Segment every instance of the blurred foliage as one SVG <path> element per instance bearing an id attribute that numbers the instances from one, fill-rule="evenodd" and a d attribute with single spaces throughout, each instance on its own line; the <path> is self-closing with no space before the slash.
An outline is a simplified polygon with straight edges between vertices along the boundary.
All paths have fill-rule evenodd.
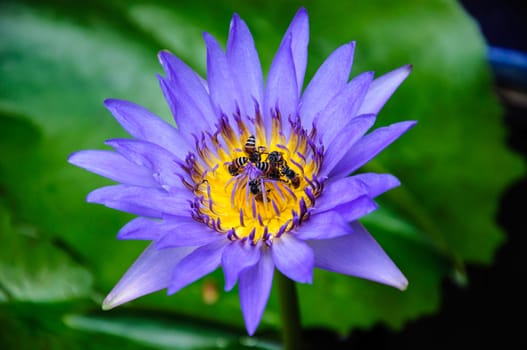
<path id="1" fill-rule="evenodd" d="M 114 311 L 94 315 L 102 299 L 146 245 L 142 242 L 117 242 L 114 234 L 132 216 L 84 202 L 87 192 L 110 182 L 66 163 L 67 156 L 78 149 L 102 149 L 104 139 L 126 136 L 101 103 L 107 96 L 137 102 L 170 121 L 170 115 L 154 76 L 162 71 L 155 56 L 160 49 L 170 49 L 205 77 L 205 50 L 200 33 L 205 29 L 225 44 L 231 13 L 238 12 L 252 30 L 265 71 L 269 66 L 282 35 L 299 6 L 306 6 L 310 15 L 311 34 L 308 78 L 336 47 L 351 40 L 358 40 L 353 73 L 374 69 L 377 76 L 410 62 L 414 71 L 379 115 L 378 126 L 415 118 L 420 123 L 365 168 L 369 170 L 390 172 L 401 178 L 403 186 L 382 196 L 381 210 L 365 218 L 364 223 L 407 276 L 411 286 L 403 293 L 386 286 L 316 270 L 314 285 L 299 285 L 303 323 L 307 326 L 322 326 L 345 332 L 354 327 L 368 328 L 380 321 L 397 330 L 409 320 L 437 311 L 441 298 L 441 281 L 448 276 L 462 276 L 465 263 L 490 264 L 504 237 L 494 221 L 498 200 L 505 186 L 523 170 L 520 162 L 505 148 L 501 109 L 494 95 L 485 55 L 485 45 L 476 25 L 454 1 L 310 1 L 192 1 L 111 1 L 3 2 L 0 6 L 0 192 L 0 348 L 74 348 L 76 341 L 94 348 L 175 348 L 173 333 L 189 341 L 177 348 L 273 348 L 273 344 L 245 341 L 237 292 L 225 293 L 220 270 L 169 298 L 162 291 L 120 307 L 135 312 L 133 316 Z M 278 305 L 273 292 L 259 330 L 276 331 L 280 326 Z M 212 331 L 199 325 L 211 321 L 224 328 Z M 184 319 L 198 320 L 189 326 Z"/>

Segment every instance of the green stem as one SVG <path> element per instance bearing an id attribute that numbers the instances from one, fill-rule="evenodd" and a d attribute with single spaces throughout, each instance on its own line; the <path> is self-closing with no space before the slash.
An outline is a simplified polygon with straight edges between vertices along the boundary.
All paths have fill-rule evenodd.
<path id="1" fill-rule="evenodd" d="M 295 282 L 291 280 L 279 272 L 277 270 L 277 282 L 280 305 L 281 309 L 282 331 L 284 350 L 296 350 L 304 348 L 302 342 L 300 317 L 300 313 Z"/>

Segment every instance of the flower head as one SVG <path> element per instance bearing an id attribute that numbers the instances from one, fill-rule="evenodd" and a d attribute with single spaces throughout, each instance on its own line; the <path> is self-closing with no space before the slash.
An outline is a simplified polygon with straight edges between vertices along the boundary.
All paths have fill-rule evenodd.
<path id="1" fill-rule="evenodd" d="M 307 11 L 302 8 L 297 12 L 283 38 L 269 71 L 265 84 L 257 52 L 247 25 L 236 13 L 232 18 L 226 50 L 209 34 L 204 34 L 207 51 L 207 80 L 203 79 L 177 57 L 165 50 L 158 55 L 166 75 L 158 77 L 162 91 L 174 117 L 177 127 L 171 125 L 142 107 L 127 101 L 108 99 L 104 104 L 132 138 L 107 140 L 114 151 L 86 150 L 71 154 L 69 162 L 120 183 L 90 192 L 86 200 L 137 215 L 117 233 L 120 239 L 152 240 L 151 243 L 105 299 L 103 308 L 112 308 L 146 294 L 167 288 L 170 295 L 221 266 L 225 276 L 225 289 L 230 290 L 238 283 L 242 311 L 249 334 L 253 334 L 259 323 L 270 293 L 275 268 L 292 280 L 311 284 L 315 267 L 371 280 L 403 289 L 407 286 L 406 278 L 357 219 L 376 209 L 375 197 L 400 184 L 394 176 L 387 174 L 363 173 L 349 176 L 412 126 L 415 122 L 401 122 L 366 133 L 374 123 L 377 113 L 410 71 L 410 66 L 404 66 L 374 80 L 371 71 L 349 80 L 355 46 L 353 42 L 341 46 L 328 57 L 303 91 L 309 33 Z"/>

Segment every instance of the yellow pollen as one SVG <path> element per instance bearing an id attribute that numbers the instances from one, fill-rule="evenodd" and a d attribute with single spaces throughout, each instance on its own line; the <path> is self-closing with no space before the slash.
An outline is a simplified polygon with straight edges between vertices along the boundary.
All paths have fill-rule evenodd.
<path id="1" fill-rule="evenodd" d="M 219 134 L 224 142 L 218 141 L 218 136 L 210 140 L 208 148 L 205 141 L 197 151 L 199 158 L 193 163 L 190 173 L 194 181 L 193 190 L 198 200 L 195 217 L 217 231 L 229 234 L 231 239 L 240 239 L 247 238 L 253 241 L 268 240 L 292 229 L 309 215 L 308 211 L 320 190 L 316 177 L 321 161 L 315 154 L 314 146 L 308 142 L 309 138 L 303 130 L 291 130 L 290 135 L 287 139 L 281 134 L 281 119 L 279 115 L 274 120 L 269 142 L 264 141 L 265 131 L 262 125 L 256 124 L 256 133 L 252 136 L 244 125 L 238 125 L 241 135 L 236 137 L 228 122 L 223 124 Z"/>

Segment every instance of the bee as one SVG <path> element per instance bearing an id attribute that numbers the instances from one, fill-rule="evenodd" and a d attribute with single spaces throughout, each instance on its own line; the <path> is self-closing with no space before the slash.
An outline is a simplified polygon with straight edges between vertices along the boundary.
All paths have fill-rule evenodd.
<path id="1" fill-rule="evenodd" d="M 269 162 L 256 162 L 255 167 L 261 171 L 264 175 L 265 176 L 272 179 L 279 179 L 280 177 L 280 173 L 277 167 L 272 167 Z"/>
<path id="2" fill-rule="evenodd" d="M 250 180 L 248 184 L 249 186 L 250 191 L 254 196 L 257 201 L 261 201 L 263 200 L 263 196 L 262 189 L 260 185 L 259 178 L 255 178 L 255 179 Z M 271 190 L 267 190 L 268 193 Z"/>
<path id="3" fill-rule="evenodd" d="M 256 163 L 261 161 L 261 155 L 260 150 L 264 150 L 265 148 L 260 147 L 259 146 L 257 150 L 256 143 L 256 139 L 254 135 L 250 135 L 246 142 L 244 146 L 244 150 L 247 155 L 248 155 L 249 161 Z"/>
<path id="4" fill-rule="evenodd" d="M 235 176 L 239 174 L 244 165 L 248 162 L 248 158 L 243 156 L 241 157 L 236 158 L 229 164 L 228 169 L 229 173 L 233 176 Z"/>
<path id="5" fill-rule="evenodd" d="M 266 175 L 268 175 L 269 169 L 270 171 L 270 166 L 268 162 L 257 162 L 256 164 L 255 162 L 255 167 L 261 171 Z"/>
<path id="6" fill-rule="evenodd" d="M 253 195 L 257 196 L 257 195 L 261 194 L 261 190 L 258 177 L 249 181 L 249 185 L 250 191 Z"/>
<path id="7" fill-rule="evenodd" d="M 268 176 L 271 178 L 276 179 L 280 179 L 281 175 L 281 171 L 279 170 L 283 168 L 283 167 L 287 167 L 287 163 L 283 157 L 282 153 L 277 151 L 272 151 L 274 152 L 269 153 L 267 159 L 268 164 L 269 162 L 269 168 L 270 168 L 266 174 Z"/>
<path id="8" fill-rule="evenodd" d="M 271 166 L 280 168 L 285 165 L 285 160 L 283 157 L 282 153 L 277 151 L 273 151 L 268 154 L 267 159 Z"/>
<path id="9" fill-rule="evenodd" d="M 294 188 L 298 188 L 300 184 L 300 177 L 290 168 L 286 165 L 281 168 L 281 175 L 285 176 L 291 183 Z"/>

